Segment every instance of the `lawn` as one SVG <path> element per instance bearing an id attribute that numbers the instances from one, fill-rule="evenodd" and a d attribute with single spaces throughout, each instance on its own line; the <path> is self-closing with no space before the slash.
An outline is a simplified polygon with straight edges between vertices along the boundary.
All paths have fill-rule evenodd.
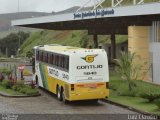
<path id="1" fill-rule="evenodd" d="M 25 95 L 17 91 L 15 91 L 11 89 L 7 89 L 3 87 L 0 85 L 0 91 L 11 95 Z"/>
<path id="2" fill-rule="evenodd" d="M 146 112 L 154 114 L 156 114 L 160 115 L 160 109 L 158 109 L 158 107 L 155 103 L 160 101 L 159 99 L 156 99 L 156 100 L 152 102 L 148 102 L 148 100 L 140 97 L 130 95 L 129 96 L 125 95 L 121 95 L 117 94 L 122 92 L 119 91 L 126 91 L 124 92 L 128 93 L 127 90 L 128 90 L 127 87 L 127 82 L 122 80 L 121 79 L 121 78 L 116 72 L 112 71 L 110 71 L 110 87 L 111 87 L 109 100 L 113 101 L 114 102 L 129 106 L 136 109 Z M 143 87 L 148 86 L 146 87 L 151 86 L 156 88 L 159 86 L 152 85 L 152 84 L 141 81 L 135 81 L 135 83 L 136 83 L 138 87 L 136 89 L 136 93 L 140 92 L 141 91 Z M 123 87 L 119 87 L 122 85 L 123 83 Z M 158 92 L 160 92 L 159 90 Z"/>

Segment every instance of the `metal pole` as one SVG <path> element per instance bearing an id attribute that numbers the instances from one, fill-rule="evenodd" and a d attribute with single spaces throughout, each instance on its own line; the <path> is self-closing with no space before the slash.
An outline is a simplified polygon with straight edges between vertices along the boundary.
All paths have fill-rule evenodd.
<path id="1" fill-rule="evenodd" d="M 94 48 L 98 48 L 98 39 L 97 34 L 95 34 L 93 35 L 94 39 Z"/>
<path id="2" fill-rule="evenodd" d="M 114 0 L 112 0 L 112 7 L 114 7 Z"/>
<path id="3" fill-rule="evenodd" d="M 19 0 L 18 1 L 18 14 L 19 12 Z"/>
<path id="4" fill-rule="evenodd" d="M 116 59 L 116 47 L 115 34 L 113 32 L 111 35 L 111 47 L 112 55 L 112 59 Z"/>
<path id="5" fill-rule="evenodd" d="M 136 0 L 133 0 L 133 4 L 136 5 Z"/>
<path id="6" fill-rule="evenodd" d="M 8 57 L 8 48 L 6 48 L 6 57 Z"/>
<path id="7" fill-rule="evenodd" d="M 18 0 L 18 8 L 17 9 L 18 11 L 17 16 L 17 20 L 19 17 L 20 5 L 20 1 Z M 18 52 L 17 52 L 19 55 L 20 43 L 20 35 L 18 33 L 18 41 L 19 39 L 18 44 Z"/>

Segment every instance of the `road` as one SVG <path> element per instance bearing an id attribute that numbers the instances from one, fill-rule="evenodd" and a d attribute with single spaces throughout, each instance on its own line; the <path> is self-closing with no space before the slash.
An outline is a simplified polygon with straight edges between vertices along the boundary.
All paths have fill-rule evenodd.
<path id="1" fill-rule="evenodd" d="M 40 90 L 41 94 L 41 96 L 37 97 L 19 98 L 11 98 L 1 97 L 0 95 L 0 113 L 5 113 L 24 114 L 130 114 L 135 113 L 131 111 L 123 108 L 100 101 L 96 104 L 89 101 L 82 101 L 72 102 L 68 104 L 64 104 L 64 103 L 57 100 L 56 96 L 53 95 L 46 92 L 42 90 Z"/>

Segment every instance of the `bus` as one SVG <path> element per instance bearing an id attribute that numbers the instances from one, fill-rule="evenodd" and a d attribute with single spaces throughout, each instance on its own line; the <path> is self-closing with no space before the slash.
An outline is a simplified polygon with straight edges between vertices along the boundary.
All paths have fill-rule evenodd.
<path id="1" fill-rule="evenodd" d="M 102 99 L 108 97 L 109 95 L 109 78 L 108 61 L 106 52 L 102 49 L 87 49 L 75 47 L 50 44 L 48 45 L 36 46 L 34 47 L 35 57 L 35 71 L 34 75 L 35 80 L 39 87 L 41 87 L 55 94 L 59 100 L 65 102 L 69 101 L 82 100 L 92 100 L 97 102 L 99 100 L 97 99 Z"/>

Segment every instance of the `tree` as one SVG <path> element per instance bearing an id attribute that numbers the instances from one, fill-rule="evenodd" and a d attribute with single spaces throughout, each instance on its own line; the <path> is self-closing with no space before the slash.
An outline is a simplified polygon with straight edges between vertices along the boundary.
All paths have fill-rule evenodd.
<path id="1" fill-rule="evenodd" d="M 34 54 L 30 51 L 29 50 L 26 54 L 26 57 L 31 58 L 33 55 Z"/>
<path id="2" fill-rule="evenodd" d="M 4 73 L 6 77 L 7 75 L 8 79 L 9 79 L 12 72 L 13 71 L 6 68 L 3 68 L 2 71 L 3 75 Z"/>
<path id="3" fill-rule="evenodd" d="M 12 33 L 1 39 L 0 40 L 0 50 L 2 54 L 5 54 L 9 56 L 12 55 L 16 55 L 17 51 L 22 43 L 29 37 L 29 33 L 26 33 L 22 31 L 17 32 L 19 33 Z"/>
<path id="4" fill-rule="evenodd" d="M 139 57 L 134 54 L 136 53 L 125 52 L 121 52 L 121 57 L 119 59 L 115 59 L 116 62 L 118 66 L 117 67 L 117 72 L 122 76 L 120 77 L 124 80 L 127 80 L 128 84 L 128 87 L 129 91 L 132 91 L 132 89 L 135 85 L 135 82 L 134 84 L 133 80 L 137 80 L 140 74 L 140 71 L 142 67 L 142 65 L 137 63 L 135 64 L 134 60 L 135 60 L 137 56 L 137 58 Z"/>
<path id="5" fill-rule="evenodd" d="M 86 33 L 81 39 L 80 41 L 80 45 L 82 48 L 86 48 L 88 45 L 88 41 L 89 39 Z"/>

